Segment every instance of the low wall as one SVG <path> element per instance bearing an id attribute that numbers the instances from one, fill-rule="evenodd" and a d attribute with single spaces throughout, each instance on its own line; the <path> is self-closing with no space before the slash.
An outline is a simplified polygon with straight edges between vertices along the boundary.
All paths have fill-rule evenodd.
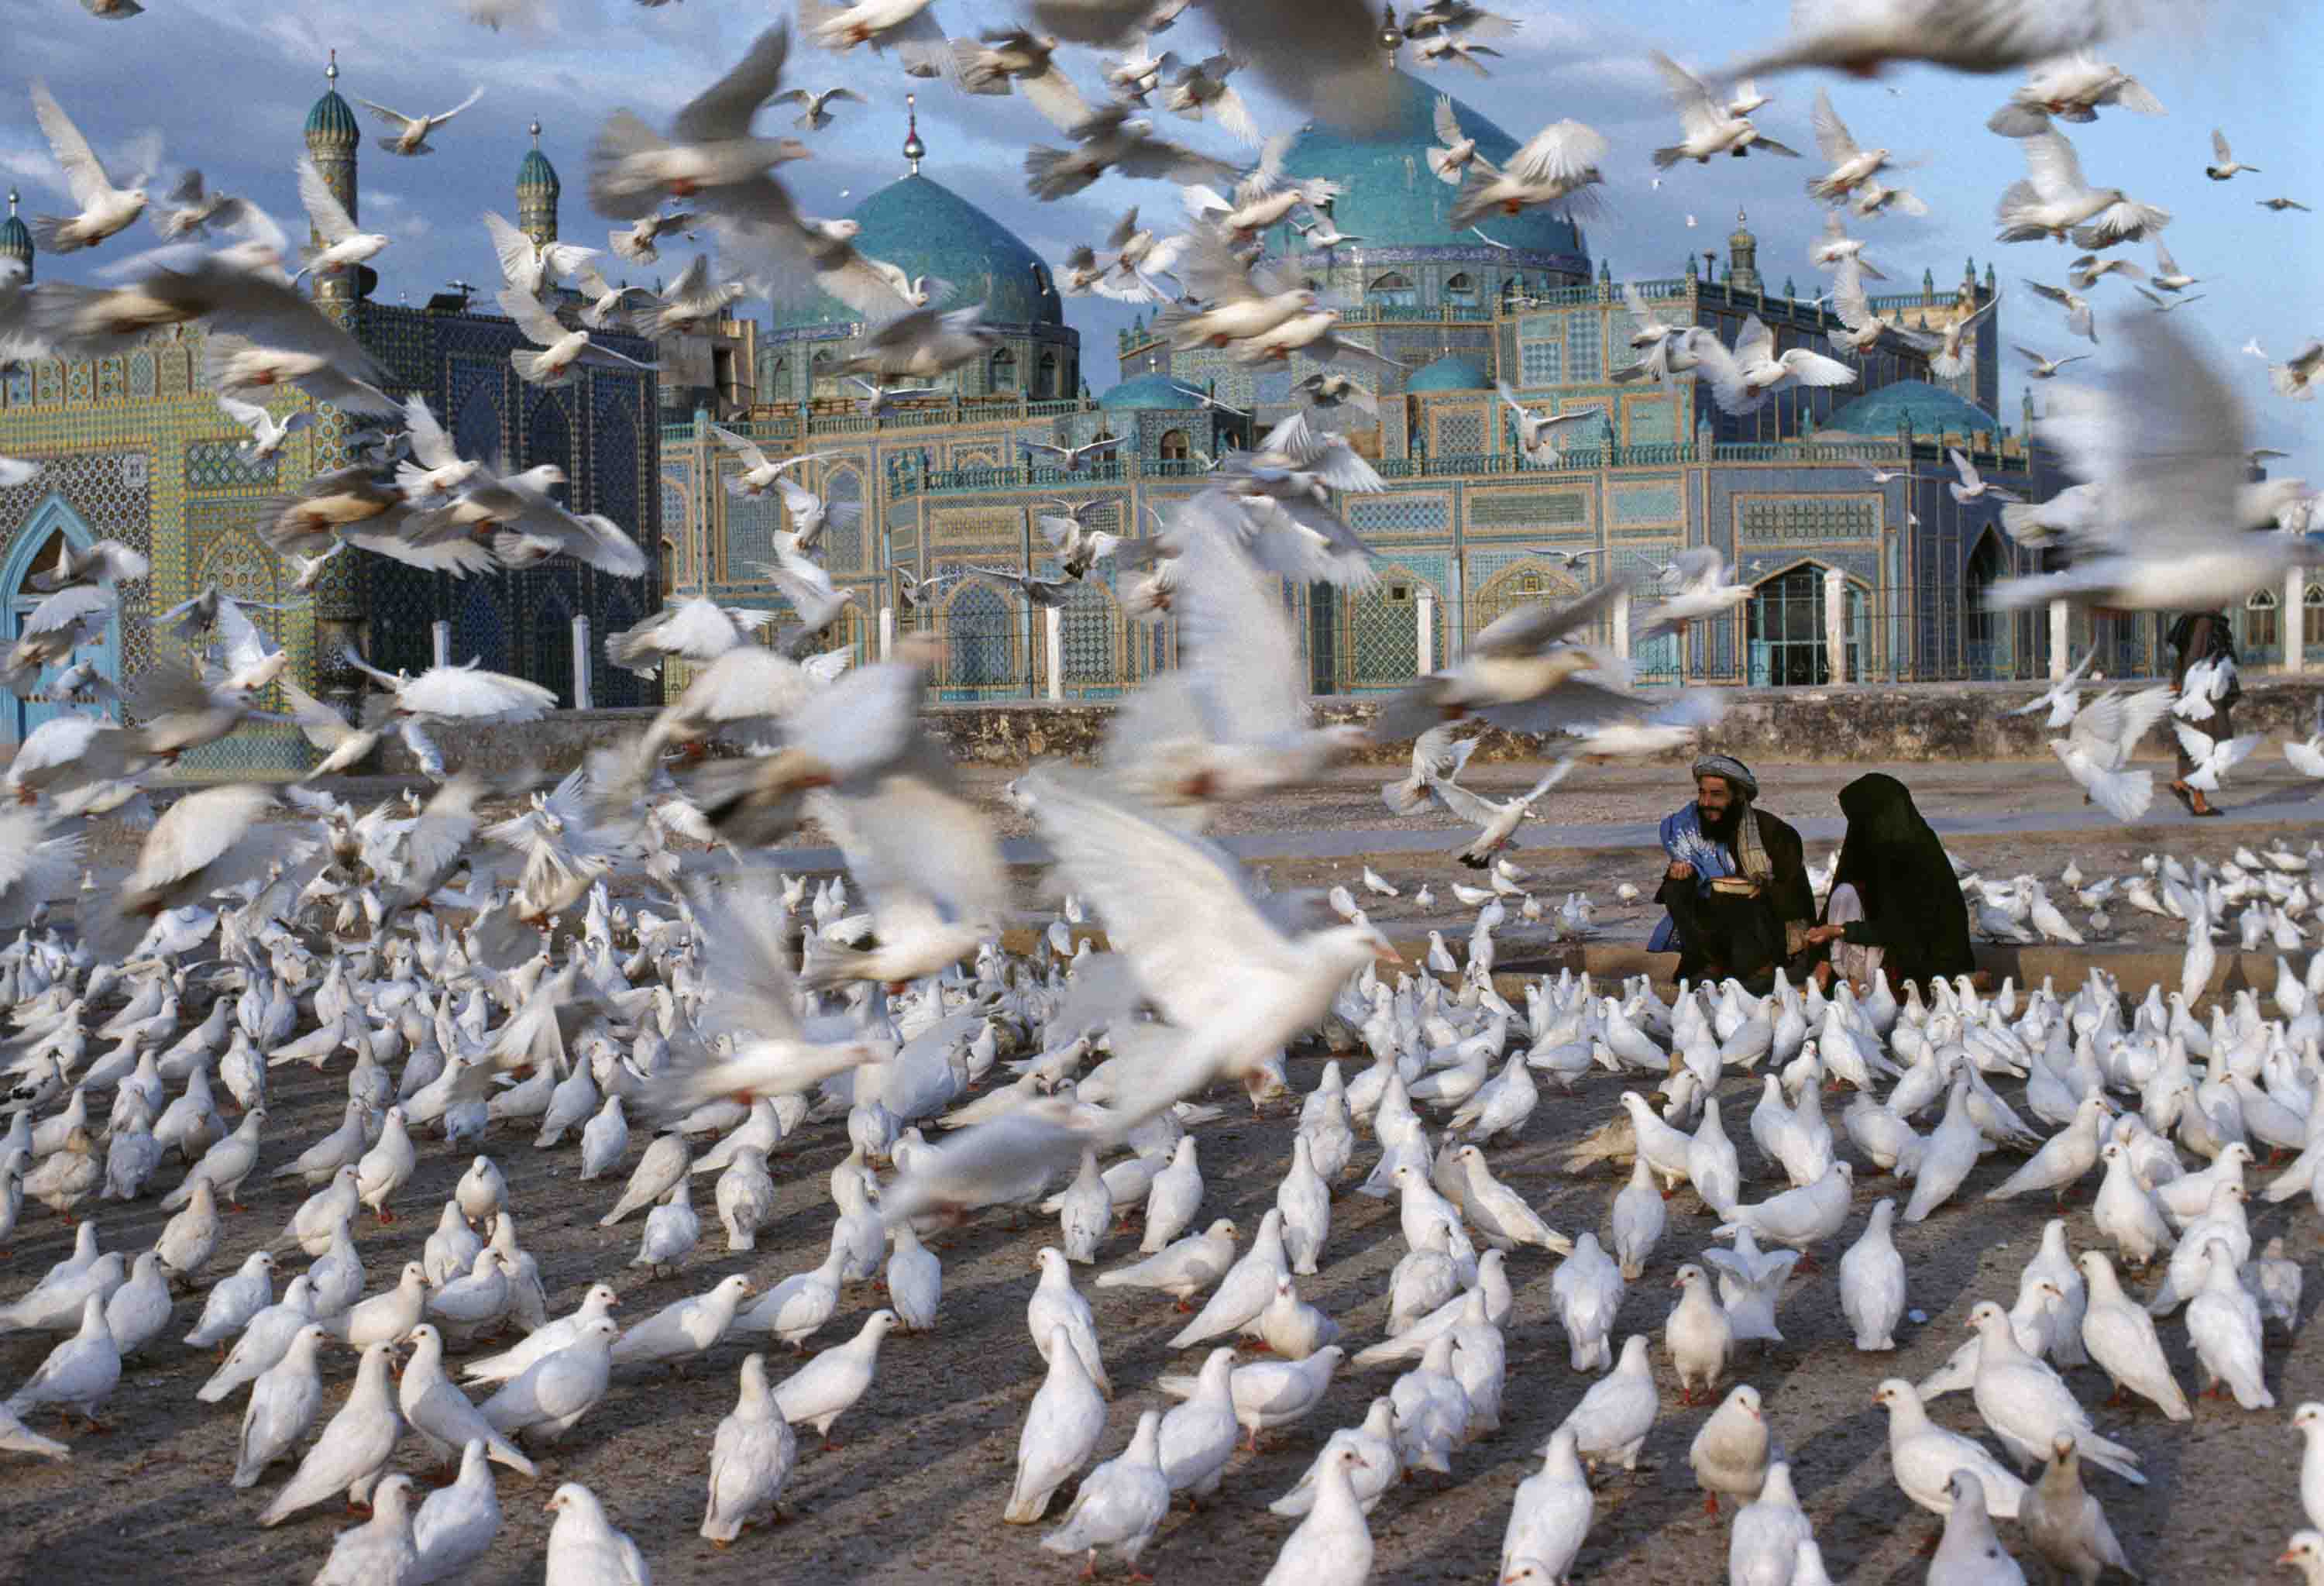
<path id="1" fill-rule="evenodd" d="M 2003 714 L 2042 692 L 2039 684 L 1959 684 L 1722 691 L 1729 708 L 1715 733 L 1721 746 L 1748 761 L 1797 763 L 2048 761 L 2046 713 L 2014 717 Z M 934 705 L 924 714 L 927 727 L 964 762 L 1013 768 L 1047 758 L 1093 759 L 1115 710 L 1111 702 L 1018 703 Z M 441 727 L 433 731 L 448 763 L 499 775 L 531 767 L 554 773 L 569 770 L 587 751 L 633 738 L 653 716 L 650 709 L 564 712 L 522 726 Z M 2233 722 L 2237 733 L 2303 739 L 2312 730 L 2324 678 L 2247 678 Z M 1333 696 L 1312 701 L 1319 724 L 1369 724 L 1380 696 Z M 1544 751 L 1536 738 L 1488 731 L 1479 752 L 1480 759 L 1538 760 Z M 399 740 L 389 739 L 376 769 L 386 774 L 410 774 L 417 769 Z M 1407 745 L 1377 745 L 1361 758 L 1384 764 L 1404 762 Z M 1688 751 L 1663 757 L 1683 762 Z M 2168 741 L 2149 737 L 2150 751 Z"/>

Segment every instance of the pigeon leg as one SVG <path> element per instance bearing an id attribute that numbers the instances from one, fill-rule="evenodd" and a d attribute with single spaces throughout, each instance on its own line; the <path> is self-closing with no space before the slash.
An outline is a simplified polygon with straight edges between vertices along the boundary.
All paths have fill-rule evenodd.
<path id="1" fill-rule="evenodd" d="M 1720 1512 L 1716 1493 L 1708 1493 L 1704 1499 L 1704 1511 L 1706 1515 L 1716 1517 Z"/>

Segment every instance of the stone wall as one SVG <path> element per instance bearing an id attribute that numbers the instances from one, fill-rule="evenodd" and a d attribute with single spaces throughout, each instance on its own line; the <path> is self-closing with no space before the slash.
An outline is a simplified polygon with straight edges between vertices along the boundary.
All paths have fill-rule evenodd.
<path id="1" fill-rule="evenodd" d="M 1747 761 L 1779 762 L 2048 761 L 2046 713 L 2012 717 L 2003 713 L 2038 696 L 2038 685 L 1963 684 L 1727 691 L 1729 712 L 1710 737 Z M 1093 759 L 1114 712 L 1109 702 L 1026 703 L 932 706 L 924 715 L 927 725 L 962 762 L 1013 768 L 1047 758 Z M 641 732 L 653 715 L 649 709 L 558 713 L 540 722 L 517 727 L 441 728 L 434 733 L 448 764 L 501 775 L 530 767 L 555 773 L 568 770 L 589 750 L 616 744 Z M 2239 733 L 2263 733 L 2277 740 L 2305 738 L 2313 729 L 2324 678 L 2247 678 L 2233 722 Z M 1319 724 L 1365 724 L 1372 719 L 1379 696 L 1334 696 L 1314 701 Z M 1545 752 L 1533 737 L 1487 731 L 1479 758 L 1534 760 Z M 388 774 L 408 774 L 415 768 L 399 741 L 390 738 L 376 769 Z M 1408 744 L 1379 745 L 1363 758 L 1384 766 L 1406 761 Z M 1664 755 L 1666 761 L 1684 762 L 1692 751 Z M 2148 752 L 2168 741 L 2151 733 Z"/>

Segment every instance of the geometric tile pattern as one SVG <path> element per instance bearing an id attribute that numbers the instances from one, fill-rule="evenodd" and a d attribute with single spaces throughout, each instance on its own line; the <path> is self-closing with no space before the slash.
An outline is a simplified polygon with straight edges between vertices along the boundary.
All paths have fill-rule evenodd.
<path id="1" fill-rule="evenodd" d="M 1682 489 L 1677 484 L 1661 485 L 1617 487 L 1612 493 L 1611 512 L 1614 522 L 1622 524 L 1668 521 L 1683 516 Z"/>
<path id="2" fill-rule="evenodd" d="M 1450 527 L 1450 505 L 1443 496 L 1385 494 L 1353 497 L 1344 503 L 1343 514 L 1351 526 L 1361 531 L 1411 532 L 1443 531 Z"/>
<path id="3" fill-rule="evenodd" d="M 1588 521 L 1588 496 L 1581 491 L 1563 492 L 1497 493 L 1471 497 L 1467 516 L 1471 527 L 1529 527 L 1536 525 L 1567 525 Z"/>

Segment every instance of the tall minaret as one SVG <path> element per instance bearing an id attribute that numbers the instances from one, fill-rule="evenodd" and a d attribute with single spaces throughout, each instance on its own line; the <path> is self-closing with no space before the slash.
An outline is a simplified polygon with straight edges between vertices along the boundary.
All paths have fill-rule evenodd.
<path id="1" fill-rule="evenodd" d="M 557 242 L 558 235 L 558 203 L 562 186 L 557 172 L 539 147 L 542 127 L 536 118 L 528 128 L 533 143 L 521 162 L 516 182 L 519 228 L 539 246 Z"/>
<path id="2" fill-rule="evenodd" d="M 1738 207 L 1737 229 L 1729 237 L 1730 260 L 1729 284 L 1735 290 L 1760 292 L 1763 289 L 1760 276 L 1756 267 L 1757 237 L 1748 228 L 1747 217 L 1742 208 Z"/>
<path id="3" fill-rule="evenodd" d="M 25 268 L 22 284 L 31 283 L 34 254 L 34 243 L 29 229 L 17 215 L 20 195 L 13 186 L 7 194 L 8 214 L 5 222 L 0 222 L 0 258 L 20 261 Z"/>
<path id="4" fill-rule="evenodd" d="M 331 192 L 345 207 L 351 219 L 358 217 L 357 162 L 360 132 L 350 106 L 335 89 L 338 73 L 334 49 L 326 69 L 327 81 L 331 85 L 311 107 L 305 123 L 304 140 L 309 153 Z M 359 294 L 359 270 L 341 270 L 318 277 L 315 290 L 318 299 L 353 301 Z"/>

